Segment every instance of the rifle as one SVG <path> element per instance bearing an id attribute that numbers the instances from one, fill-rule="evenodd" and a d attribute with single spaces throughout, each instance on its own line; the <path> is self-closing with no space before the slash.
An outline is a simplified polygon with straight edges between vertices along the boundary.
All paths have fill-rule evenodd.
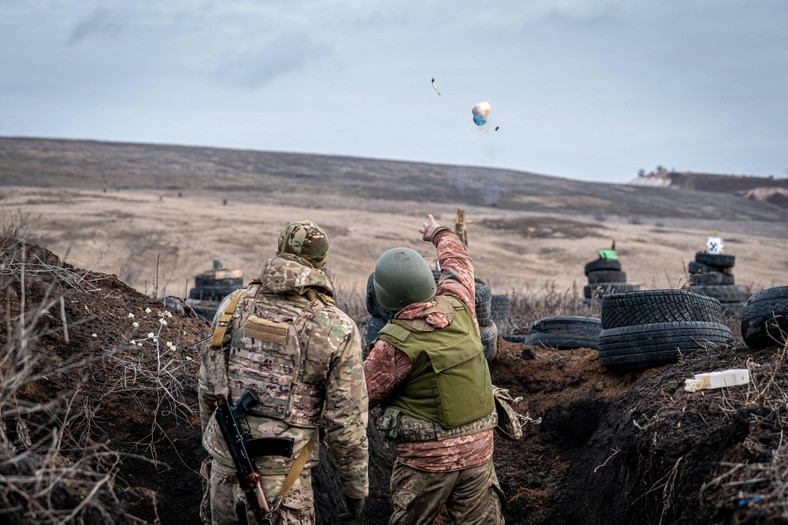
<path id="1" fill-rule="evenodd" d="M 248 503 L 260 525 L 272 525 L 271 508 L 262 489 L 261 478 L 254 461 L 255 457 L 272 455 L 288 457 L 292 456 L 294 439 L 290 437 L 270 437 L 252 438 L 245 416 L 249 413 L 249 409 L 260 401 L 258 395 L 250 390 L 246 390 L 236 405 L 231 405 L 224 395 L 217 395 L 216 419 L 235 465 L 238 482 L 246 496 Z"/>

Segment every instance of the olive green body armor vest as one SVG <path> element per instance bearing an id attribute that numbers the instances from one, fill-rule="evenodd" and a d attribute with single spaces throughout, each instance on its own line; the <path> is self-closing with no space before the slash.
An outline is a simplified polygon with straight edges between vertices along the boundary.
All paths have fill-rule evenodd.
<path id="1" fill-rule="evenodd" d="M 412 365 L 411 375 L 403 383 L 390 405 L 411 416 L 436 422 L 447 428 L 454 428 L 478 420 L 495 410 L 491 379 L 480 336 L 469 309 L 457 298 L 446 296 L 437 296 L 438 305 L 425 311 L 420 318 L 412 320 L 392 319 L 379 333 L 378 337 L 390 343 L 408 355 Z M 433 312 L 441 313 L 449 317 L 450 323 L 446 328 L 437 329 L 427 324 L 425 318 Z"/>

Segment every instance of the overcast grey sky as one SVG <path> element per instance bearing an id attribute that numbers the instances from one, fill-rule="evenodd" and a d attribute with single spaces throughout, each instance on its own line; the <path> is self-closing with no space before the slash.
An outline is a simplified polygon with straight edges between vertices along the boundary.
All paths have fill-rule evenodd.
<path id="1" fill-rule="evenodd" d="M 486 7 L 467 1 L 273 0 L 132 0 L 106 1 L 0 0 L 0 135 L 92 139 L 318 153 L 508 168 L 586 180 L 626 182 L 658 165 L 688 171 L 785 176 L 788 165 L 788 3 L 784 0 L 499 0 Z M 487 100 L 492 108 L 489 124 L 480 128 L 471 123 L 471 105 Z M 429 84 L 434 76 L 440 97 Z"/>

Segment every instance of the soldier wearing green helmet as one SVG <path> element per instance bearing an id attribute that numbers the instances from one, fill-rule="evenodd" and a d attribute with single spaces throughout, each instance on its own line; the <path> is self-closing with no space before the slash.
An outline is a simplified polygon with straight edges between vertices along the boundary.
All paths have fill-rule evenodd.
<path id="1" fill-rule="evenodd" d="M 502 512 L 502 494 L 492 461 L 494 429 L 497 422 L 490 372 L 483 351 L 475 309 L 475 284 L 473 264 L 458 236 L 429 215 L 421 230 L 422 239 L 435 245 L 442 272 L 438 283 L 424 258 L 414 250 L 404 247 L 389 249 L 378 258 L 374 274 L 374 289 L 381 306 L 397 313 L 380 331 L 364 364 L 370 407 L 378 405 L 385 407 L 377 425 L 387 437 L 396 441 L 396 459 L 391 478 L 392 497 L 394 506 L 389 525 L 431 524 L 445 506 L 453 522 L 468 525 L 499 525 L 504 523 Z"/>

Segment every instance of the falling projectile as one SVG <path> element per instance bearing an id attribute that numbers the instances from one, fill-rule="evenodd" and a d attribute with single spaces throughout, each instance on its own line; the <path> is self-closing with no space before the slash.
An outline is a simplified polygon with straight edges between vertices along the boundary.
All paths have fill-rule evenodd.
<path id="1" fill-rule="evenodd" d="M 491 108 L 489 103 L 485 101 L 474 104 L 472 108 L 473 122 L 478 126 L 484 126 L 487 122 L 487 118 L 490 112 Z"/>
<path id="2" fill-rule="evenodd" d="M 441 94 L 436 85 L 434 77 L 433 79 L 432 77 L 431 82 L 432 86 L 436 93 L 440 96 Z"/>

